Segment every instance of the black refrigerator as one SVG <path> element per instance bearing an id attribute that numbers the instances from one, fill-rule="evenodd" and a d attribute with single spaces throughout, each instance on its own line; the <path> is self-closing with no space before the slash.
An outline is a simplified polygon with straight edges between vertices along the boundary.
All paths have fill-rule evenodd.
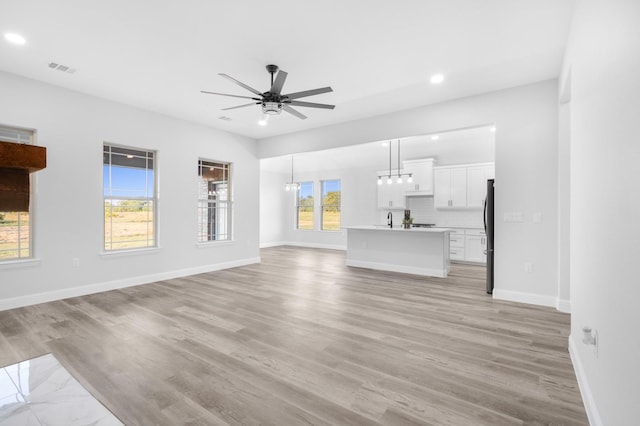
<path id="1" fill-rule="evenodd" d="M 486 290 L 488 294 L 492 294 L 494 287 L 494 179 L 489 179 L 487 182 L 487 194 L 484 207 L 484 225 L 487 243 L 485 252 L 486 256 Z"/>

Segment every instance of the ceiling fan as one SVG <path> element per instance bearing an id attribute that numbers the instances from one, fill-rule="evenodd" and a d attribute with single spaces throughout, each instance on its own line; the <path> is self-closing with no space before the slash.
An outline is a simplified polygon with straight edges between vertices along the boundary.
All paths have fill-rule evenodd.
<path id="1" fill-rule="evenodd" d="M 261 105 L 263 114 L 274 115 L 280 114 L 283 110 L 301 119 L 306 119 L 306 116 L 291 107 L 292 106 L 317 108 L 328 109 L 334 109 L 335 105 L 324 104 L 300 101 L 296 99 L 334 91 L 331 87 L 327 87 L 309 90 L 286 94 L 281 94 L 282 89 L 286 80 L 288 74 L 284 71 L 279 69 L 277 65 L 267 65 L 266 68 L 271 76 L 271 86 L 269 90 L 263 93 L 223 73 L 218 74 L 257 95 L 257 97 L 243 96 L 205 91 L 200 93 L 219 95 L 253 100 L 254 102 L 227 108 L 223 108 L 223 110 L 228 110 L 246 107 L 253 105 Z M 274 81 L 274 76 L 277 72 L 277 74 Z"/>

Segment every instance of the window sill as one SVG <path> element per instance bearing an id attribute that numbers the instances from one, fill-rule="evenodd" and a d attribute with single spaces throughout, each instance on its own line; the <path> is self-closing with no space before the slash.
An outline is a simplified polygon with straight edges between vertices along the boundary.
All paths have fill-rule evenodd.
<path id="1" fill-rule="evenodd" d="M 104 251 L 98 254 L 102 257 L 107 258 L 127 257 L 128 256 L 136 255 L 153 254 L 161 251 L 162 247 L 151 247 L 153 248 L 130 249 L 126 250 L 108 251 Z"/>
<path id="2" fill-rule="evenodd" d="M 0 261 L 0 269 L 4 269 L 23 268 L 36 266 L 40 265 L 41 261 L 39 258 L 29 258 L 27 259 L 18 259 L 14 260 Z"/>
<path id="3" fill-rule="evenodd" d="M 219 246 L 230 245 L 235 243 L 235 241 L 233 240 L 223 240 L 219 241 L 214 241 L 200 242 L 196 243 L 196 247 L 199 248 L 207 248 Z"/>

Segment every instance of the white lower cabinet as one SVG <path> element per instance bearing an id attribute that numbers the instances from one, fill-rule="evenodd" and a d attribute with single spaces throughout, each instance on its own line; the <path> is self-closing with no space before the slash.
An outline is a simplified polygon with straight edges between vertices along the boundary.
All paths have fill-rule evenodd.
<path id="1" fill-rule="evenodd" d="M 486 249 L 486 235 L 484 231 L 480 230 L 465 230 L 465 261 L 485 263 L 486 261 L 486 256 L 484 252 Z"/>
<path id="2" fill-rule="evenodd" d="M 486 256 L 484 252 L 486 249 L 486 236 L 484 231 L 479 229 L 456 229 L 450 233 L 450 260 L 455 261 L 461 261 L 479 263 L 486 263 Z"/>
<path id="3" fill-rule="evenodd" d="M 465 260 L 465 230 L 455 230 L 450 233 L 450 260 Z"/>

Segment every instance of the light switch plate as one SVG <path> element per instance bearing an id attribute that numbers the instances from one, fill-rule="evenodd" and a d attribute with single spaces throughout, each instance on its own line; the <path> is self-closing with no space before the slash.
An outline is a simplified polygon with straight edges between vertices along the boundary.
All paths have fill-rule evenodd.
<path id="1" fill-rule="evenodd" d="M 504 222 L 513 223 L 520 223 L 524 221 L 523 213 L 521 212 L 508 212 L 504 213 Z"/>
<path id="2" fill-rule="evenodd" d="M 542 213 L 538 212 L 534 212 L 536 213 L 533 213 L 533 223 L 536 224 L 541 224 L 542 222 Z"/>

